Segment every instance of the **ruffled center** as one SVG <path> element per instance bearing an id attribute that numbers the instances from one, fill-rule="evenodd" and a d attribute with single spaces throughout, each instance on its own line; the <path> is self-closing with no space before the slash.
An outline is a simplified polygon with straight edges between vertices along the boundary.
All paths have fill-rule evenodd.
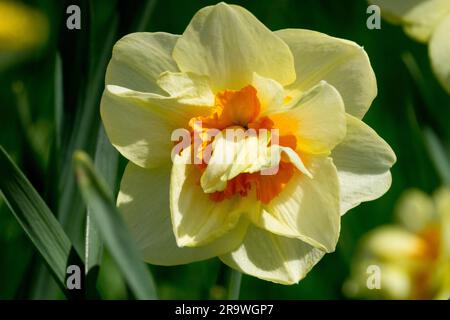
<path id="1" fill-rule="evenodd" d="M 189 125 L 193 137 L 192 144 L 198 170 L 204 175 L 212 155 L 219 150 L 219 143 L 214 143 L 218 135 L 226 136 L 230 144 L 236 143 L 238 138 L 244 132 L 247 138 L 257 136 L 258 140 L 263 142 L 257 145 L 264 150 L 276 145 L 296 150 L 297 140 L 294 135 L 279 135 L 278 131 L 270 117 L 261 115 L 261 105 L 257 95 L 257 91 L 253 86 L 249 85 L 239 90 L 225 90 L 217 93 L 215 97 L 215 105 L 210 115 L 195 117 L 190 120 Z M 296 169 L 287 156 L 282 154 L 280 160 L 271 168 L 267 168 L 253 172 L 242 172 L 227 180 L 222 190 L 211 192 L 203 188 L 205 192 L 210 194 L 211 201 L 222 201 L 237 195 L 244 197 L 248 195 L 250 190 L 254 189 L 258 200 L 264 203 L 268 203 L 282 191 L 293 175 Z M 262 150 L 240 150 L 239 153 L 260 152 Z M 222 144 L 223 152 L 227 152 L 227 147 Z M 262 134 L 267 135 L 267 139 L 263 138 Z M 248 147 L 249 144 L 242 144 Z"/>

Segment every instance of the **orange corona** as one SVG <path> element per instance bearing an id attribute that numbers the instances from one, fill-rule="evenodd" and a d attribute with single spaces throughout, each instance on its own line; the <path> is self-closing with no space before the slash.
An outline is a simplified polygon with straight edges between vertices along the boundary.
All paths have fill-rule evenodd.
<path id="1" fill-rule="evenodd" d="M 196 155 L 201 158 L 201 163 L 197 165 L 198 169 L 203 173 L 207 166 L 207 161 L 204 160 L 205 150 L 212 142 L 205 138 L 205 133 L 211 129 L 224 130 L 232 128 L 240 127 L 244 129 L 254 129 L 258 134 L 258 130 L 263 129 L 271 130 L 280 128 L 274 127 L 274 122 L 269 117 L 261 116 L 261 106 L 257 95 L 257 91 L 253 86 L 249 85 L 239 90 L 226 90 L 216 93 L 214 110 L 211 115 L 192 118 L 189 123 L 193 136 L 196 130 L 202 131 L 197 133 L 201 140 Z M 278 170 L 274 175 L 263 175 L 259 172 L 253 173 L 242 173 L 227 182 L 226 188 L 222 191 L 211 193 L 210 198 L 214 201 L 220 201 L 231 198 L 237 194 L 243 197 L 247 196 L 248 192 L 254 186 L 257 199 L 263 203 L 268 203 L 281 192 L 294 173 L 295 168 L 286 158 L 282 157 Z M 293 134 L 284 134 L 278 137 L 278 144 L 282 146 L 289 147 L 295 150 L 297 143 L 296 138 Z M 202 124 L 200 130 L 197 124 Z"/>

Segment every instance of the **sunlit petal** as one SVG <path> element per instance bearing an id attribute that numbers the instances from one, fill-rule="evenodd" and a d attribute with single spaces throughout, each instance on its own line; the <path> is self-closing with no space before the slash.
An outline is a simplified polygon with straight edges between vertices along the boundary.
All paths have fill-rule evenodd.
<path id="1" fill-rule="evenodd" d="M 220 3 L 214 6 L 205 7 L 196 14 L 174 48 L 173 56 L 182 71 L 209 76 L 212 86 L 215 90 L 232 89 L 239 89 L 251 83 L 254 71 L 264 77 L 273 79 L 284 85 L 291 83 L 295 80 L 295 72 L 292 54 L 286 44 L 268 29 L 244 8 L 237 6 Z"/>
<path id="2" fill-rule="evenodd" d="M 126 169 L 121 183 L 121 187 L 117 202 L 119 207 L 143 257 L 146 262 L 159 265 L 172 265 L 183 264 L 206 259 L 228 252 L 238 247 L 242 241 L 246 231 L 246 223 L 240 224 L 226 235 L 202 247 L 191 248 L 185 247 L 181 248 L 177 246 L 172 226 L 169 205 L 169 198 L 170 166 L 166 166 L 153 169 L 145 169 L 129 163 Z"/>
<path id="3" fill-rule="evenodd" d="M 291 284 L 298 283 L 324 255 L 324 252 L 311 246 L 300 240 L 278 236 L 257 227 L 250 226 L 244 240 L 240 247 L 228 254 L 220 256 L 221 260 L 231 267 L 261 279 L 283 284 Z"/>
<path id="4" fill-rule="evenodd" d="M 326 81 L 338 90 L 344 101 L 346 112 L 359 118 L 362 118 L 369 108 L 373 100 L 377 94 L 377 86 L 375 76 L 368 57 L 366 53 L 362 47 L 353 42 L 333 37 L 314 31 L 299 29 L 284 29 L 274 33 L 280 37 L 288 44 L 294 56 L 297 78 L 295 82 L 286 88 L 294 92 L 303 92 L 309 90 L 323 80 Z"/>

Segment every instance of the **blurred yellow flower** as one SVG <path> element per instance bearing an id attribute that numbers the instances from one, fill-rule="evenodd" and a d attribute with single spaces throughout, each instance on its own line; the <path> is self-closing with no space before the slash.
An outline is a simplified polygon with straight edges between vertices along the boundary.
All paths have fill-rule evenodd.
<path id="1" fill-rule="evenodd" d="M 0 1 L 0 51 L 22 51 L 32 49 L 43 43 L 47 39 L 48 27 L 47 21 L 45 18 L 40 12 L 30 8 L 17 2 L 7 1 Z"/>
<path id="2" fill-rule="evenodd" d="M 134 33 L 123 38 L 115 45 L 106 76 L 106 85 L 101 104 L 102 119 L 111 143 L 130 161 L 124 173 L 117 202 L 146 262 L 161 265 L 175 265 L 217 257 L 233 268 L 262 279 L 285 284 L 297 283 L 327 253 L 334 250 L 339 236 L 341 215 L 362 202 L 378 198 L 390 188 L 391 180 L 390 169 L 396 159 L 389 145 L 361 120 L 377 94 L 376 79 L 365 51 L 355 43 L 308 30 L 290 29 L 271 32 L 249 12 L 242 7 L 222 3 L 199 10 L 181 36 L 164 33 Z M 171 154 L 179 138 L 188 143 Z"/>
<path id="3" fill-rule="evenodd" d="M 48 34 L 48 21 L 40 12 L 18 2 L 0 0 L 0 67 L 9 64 L 11 60 L 17 59 L 19 54 L 24 54 L 41 46 L 47 40 Z"/>
<path id="4" fill-rule="evenodd" d="M 344 290 L 349 296 L 394 299 L 450 299 L 450 189 L 442 188 L 436 192 L 432 198 L 421 191 L 413 189 L 406 192 L 399 202 L 396 211 L 398 221 L 396 225 L 383 226 L 376 229 L 365 236 L 360 244 L 359 250 L 354 261 L 351 276 L 344 286 Z M 369 272 L 367 271 L 370 266 L 378 266 L 380 273 L 380 288 L 370 288 L 368 284 Z"/>
<path id="5" fill-rule="evenodd" d="M 448 33 L 450 29 L 450 0 L 369 0 L 370 3 L 380 6 L 382 11 L 382 16 L 393 23 L 402 25 L 406 33 L 415 40 L 425 43 L 429 43 L 429 54 L 434 72 L 442 85 L 450 94 L 450 37 Z"/>

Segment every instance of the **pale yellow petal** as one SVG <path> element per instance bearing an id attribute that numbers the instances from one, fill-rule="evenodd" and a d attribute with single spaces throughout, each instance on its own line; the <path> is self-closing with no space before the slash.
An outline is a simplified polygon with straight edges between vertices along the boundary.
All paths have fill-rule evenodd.
<path id="1" fill-rule="evenodd" d="M 275 81 L 274 80 L 262 77 L 255 73 L 254 73 L 252 82 L 252 86 L 257 90 L 257 96 L 260 103 L 261 110 L 260 111 L 260 116 L 264 116 L 272 112 L 276 112 L 283 108 L 284 104 L 285 95 L 285 91 L 282 85 Z"/>
<path id="2" fill-rule="evenodd" d="M 169 71 L 175 72 L 179 71 L 176 63 L 172 57 L 172 51 L 179 36 L 166 33 L 157 32 L 157 33 L 140 32 L 126 35 L 116 43 L 113 49 L 112 56 L 107 69 L 105 81 L 106 85 L 115 85 L 138 91 L 158 93 L 163 93 L 156 82 L 157 79 L 162 72 Z"/>
<path id="3" fill-rule="evenodd" d="M 358 205 L 362 202 L 373 200 L 379 198 L 390 188 L 391 182 L 391 178 L 390 169 L 396 161 L 396 156 L 388 144 L 371 128 L 361 121 L 354 117 L 347 115 L 347 134 L 345 138 L 332 152 L 331 156 L 337 168 L 340 185 L 341 214 L 345 213 L 350 209 Z"/>
<path id="4" fill-rule="evenodd" d="M 241 128 L 234 129 L 224 130 L 217 135 L 214 140 L 212 150 L 212 154 L 208 161 L 208 165 L 201 178 L 201 186 L 206 193 L 210 193 L 224 190 L 228 181 L 235 177 L 241 173 L 252 173 L 267 168 L 271 167 L 270 149 L 267 147 L 270 137 L 269 133 L 257 135 L 256 131 L 250 132 L 246 132 Z"/>
<path id="5" fill-rule="evenodd" d="M 210 195 L 205 193 L 199 183 L 200 179 L 201 173 L 195 164 L 191 164 L 191 148 L 190 147 L 175 157 L 172 169 L 170 189 L 170 204 L 173 229 L 178 246 L 186 246 L 190 247 L 204 245 L 228 233 L 237 226 L 242 214 L 252 210 L 252 204 L 256 199 L 237 195 L 230 199 L 225 199 L 219 202 L 211 200 Z"/>
<path id="6" fill-rule="evenodd" d="M 312 179 L 298 172 L 296 172 L 281 193 L 267 204 L 262 206 L 261 212 L 254 212 L 250 217 L 253 223 L 266 230 L 279 235 L 298 238 L 311 245 L 328 252 L 334 251 L 340 233 L 339 187 L 336 169 L 329 158 L 314 158 L 309 160 L 308 168 L 311 172 Z"/>
<path id="7" fill-rule="evenodd" d="M 278 166 L 280 163 L 282 154 L 286 155 L 289 160 L 289 162 L 293 164 L 296 168 L 298 170 L 303 174 L 310 178 L 310 179 L 314 178 L 311 172 L 306 166 L 306 165 L 300 157 L 297 152 L 290 148 L 277 145 L 273 145 L 272 147 L 271 145 L 271 150 L 273 151 L 275 156 L 272 159 L 271 163 L 272 167 L 275 163 Z M 267 170 L 270 172 L 271 169 Z"/>
<path id="8" fill-rule="evenodd" d="M 431 197 L 422 191 L 415 189 L 410 189 L 412 190 L 405 191 L 397 203 L 395 213 L 400 222 L 409 230 L 413 232 L 421 232 L 435 217 L 435 208 Z"/>
<path id="9" fill-rule="evenodd" d="M 171 153 L 174 143 L 171 139 L 172 131 L 179 128 L 187 128 L 189 120 L 193 117 L 209 113 L 209 108 L 179 103 L 179 99 L 129 90 L 125 88 L 114 86 L 107 86 L 103 94 L 101 104 L 101 116 L 108 136 L 111 142 L 123 156 L 138 165 L 144 167 L 156 167 L 171 162 Z"/>
<path id="10" fill-rule="evenodd" d="M 439 81 L 446 91 L 450 94 L 450 39 L 449 35 L 450 25 L 450 11 L 446 18 L 440 23 L 435 31 L 432 36 L 429 46 L 429 53 L 433 70 Z"/>
<path id="11" fill-rule="evenodd" d="M 325 82 L 322 82 L 299 97 L 299 101 L 292 101 L 293 106 L 278 113 L 271 114 L 270 119 L 274 122 L 274 126 L 280 129 L 280 135 L 286 135 L 293 134 L 297 139 L 297 149 L 303 152 L 311 154 L 322 154 L 327 155 L 339 143 L 343 140 L 346 134 L 346 118 L 344 104 L 338 91 L 332 86 Z"/>
<path id="12" fill-rule="evenodd" d="M 414 282 L 404 268 L 395 264 L 385 264 L 387 265 L 380 264 L 381 274 L 381 289 L 385 297 L 389 299 L 402 300 L 409 299 L 414 286 Z"/>
<path id="13" fill-rule="evenodd" d="M 214 6 L 208 6 L 198 11 L 177 43 L 173 52 L 173 56 L 182 71 L 209 76 L 212 86 L 214 90 L 233 89 L 239 89 L 251 83 L 253 72 L 257 72 L 261 76 L 273 79 L 284 85 L 291 83 L 295 80 L 295 72 L 292 54 L 286 44 L 269 30 L 248 11 L 240 6 L 226 4 L 222 2 Z"/>
<path id="14" fill-rule="evenodd" d="M 372 69 L 368 56 L 362 47 L 353 42 L 333 37 L 314 31 L 299 29 L 284 29 L 276 32 L 289 46 L 294 56 L 297 78 L 295 82 L 286 88 L 295 92 L 301 91 L 302 92 L 309 90 L 323 80 L 334 86 L 338 90 L 344 101 L 346 112 L 351 114 L 358 118 L 362 118 L 369 108 L 373 100 L 377 94 L 377 88 L 375 75 Z"/>
<path id="15" fill-rule="evenodd" d="M 427 244 L 424 240 L 413 233 L 397 226 L 384 226 L 376 229 L 366 235 L 362 242 L 362 249 L 369 255 L 384 260 L 407 265 L 413 259 L 419 259 L 424 256 L 427 251 Z"/>
<path id="16" fill-rule="evenodd" d="M 344 292 L 347 296 L 355 298 L 372 299 L 409 299 L 414 284 L 406 269 L 394 263 L 385 263 L 381 260 L 364 258 L 356 261 L 356 263 L 352 268 L 352 275 L 344 284 Z"/>
<path id="17" fill-rule="evenodd" d="M 283 152 L 293 165 L 301 172 L 311 178 L 311 174 L 297 153 L 290 148 L 277 145 L 269 145 L 270 137 L 270 131 L 263 132 L 249 131 L 246 132 L 242 129 L 231 129 L 222 131 L 214 139 L 212 151 L 212 155 L 207 163 L 209 163 L 200 180 L 201 186 L 205 193 L 210 193 L 224 190 L 227 186 L 227 182 L 242 173 L 250 173 L 261 172 L 261 174 L 269 175 L 277 173 Z"/>
<path id="18" fill-rule="evenodd" d="M 126 168 L 121 184 L 120 192 L 117 200 L 119 208 L 135 240 L 144 260 L 149 263 L 160 265 L 172 265 L 183 264 L 211 258 L 233 250 L 239 246 L 246 232 L 247 224 L 243 222 L 224 236 L 204 246 L 195 248 L 178 247 L 173 232 L 169 207 L 170 166 L 166 166 L 152 169 L 145 169 L 129 163 Z"/>
<path id="19" fill-rule="evenodd" d="M 430 37 L 439 23 L 450 11 L 450 0 L 403 0 L 399 1 L 389 0 L 369 0 L 370 3 L 380 6 L 382 16 L 392 22 L 403 25 L 405 32 L 410 36 L 420 42 L 426 42 Z"/>
<path id="20" fill-rule="evenodd" d="M 163 72 L 157 80 L 158 85 L 168 93 L 169 93 L 172 98 L 177 98 L 179 103 L 202 106 L 214 106 L 214 95 L 209 86 L 209 80 L 205 77 L 198 76 L 193 74 L 167 72 Z"/>
<path id="21" fill-rule="evenodd" d="M 282 284 L 291 284 L 298 283 L 312 268 L 323 257 L 324 252 L 309 245 L 301 240 L 288 238 L 275 235 L 269 232 L 254 226 L 250 226 L 247 233 L 244 241 L 240 247 L 228 254 L 220 256 L 221 260 L 229 266 L 242 272 L 264 280 Z"/>

